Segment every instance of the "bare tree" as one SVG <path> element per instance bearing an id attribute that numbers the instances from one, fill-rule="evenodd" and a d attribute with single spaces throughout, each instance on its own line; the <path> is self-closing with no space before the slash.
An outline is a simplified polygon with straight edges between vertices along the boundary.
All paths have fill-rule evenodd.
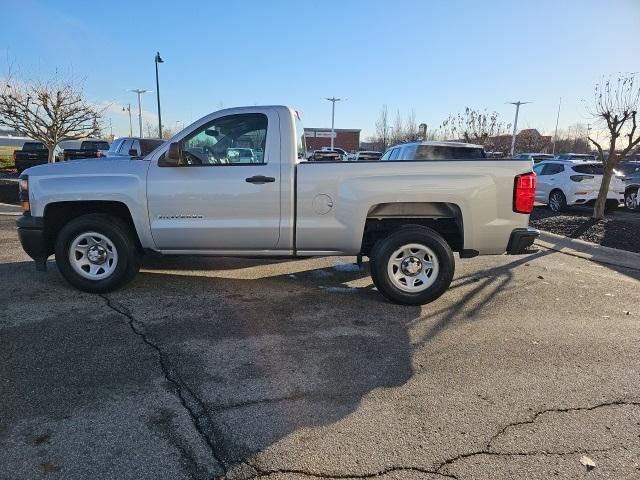
<path id="1" fill-rule="evenodd" d="M 402 142 L 408 142 L 417 141 L 419 136 L 419 130 L 416 118 L 416 114 L 413 108 L 407 115 L 404 124 L 404 129 L 402 137 Z"/>
<path id="2" fill-rule="evenodd" d="M 383 105 L 381 109 L 379 117 L 375 124 L 376 128 L 376 143 L 380 143 L 380 150 L 384 151 L 388 147 L 389 141 L 389 128 L 388 110 L 386 105 Z"/>
<path id="3" fill-rule="evenodd" d="M 390 143 L 393 145 L 403 142 L 404 128 L 404 124 L 399 110 L 397 110 L 396 115 L 393 126 L 391 129 L 390 139 Z"/>
<path id="4" fill-rule="evenodd" d="M 159 138 L 158 124 L 152 124 L 149 122 L 145 122 L 144 127 L 145 125 L 145 132 L 147 138 Z M 162 139 L 170 139 L 176 133 L 172 128 L 168 127 L 163 124 L 162 129 Z"/>
<path id="5" fill-rule="evenodd" d="M 497 112 L 487 113 L 487 111 L 478 111 L 466 106 L 464 112 L 449 116 L 440 126 L 441 135 L 444 139 L 455 140 L 463 140 L 467 142 L 479 144 L 484 146 L 488 149 L 492 149 L 492 138 L 501 135 L 509 130 L 511 124 L 506 124 L 499 120 L 499 115 Z"/>
<path id="6" fill-rule="evenodd" d="M 56 79 L 49 81 L 37 81 L 24 83 L 8 78 L 0 89 L 0 123 L 32 139 L 42 142 L 49 150 L 48 162 L 55 161 L 54 150 L 60 141 L 77 139 L 100 135 L 99 119 L 102 113 L 96 106 L 86 101 L 82 89 L 71 82 Z"/>
<path id="7" fill-rule="evenodd" d="M 640 145 L 640 132 L 637 127 L 637 115 L 640 104 L 640 83 L 636 74 L 620 75 L 616 80 L 606 79 L 595 85 L 594 92 L 594 104 L 587 109 L 598 121 L 606 126 L 608 143 L 605 147 L 609 154 L 605 156 L 603 146 L 590 135 L 589 140 L 594 144 L 604 165 L 602 180 L 592 216 L 595 219 L 603 219 L 604 215 L 610 182 L 614 170 L 619 163 L 625 161 L 633 155 Z"/>

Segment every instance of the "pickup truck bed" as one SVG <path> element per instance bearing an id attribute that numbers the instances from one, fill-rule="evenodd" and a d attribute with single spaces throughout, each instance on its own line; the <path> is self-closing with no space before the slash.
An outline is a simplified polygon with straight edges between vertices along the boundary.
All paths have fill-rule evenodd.
<path id="1" fill-rule="evenodd" d="M 528 215 L 533 205 L 535 182 L 530 161 L 496 160 L 385 162 L 305 162 L 302 128 L 297 113 L 286 107 L 245 107 L 216 112 L 195 123 L 140 161 L 123 160 L 81 161 L 37 167 L 24 172 L 21 194 L 30 207 L 18 224 L 24 248 L 42 267 L 47 256 L 54 253 L 62 273 L 73 285 L 88 291 L 107 291 L 126 283 L 137 269 L 138 252 L 152 250 L 162 254 L 280 256 L 353 255 L 370 257 L 373 281 L 383 294 L 398 303 L 419 304 L 434 300 L 446 290 L 453 276 L 453 250 L 465 257 L 483 254 L 522 253 L 538 233 L 528 228 Z M 261 163 L 230 163 L 225 151 L 248 147 L 261 152 Z M 101 232 L 98 240 L 82 237 L 82 232 Z M 110 251 L 118 252 L 114 268 L 111 263 Z"/>

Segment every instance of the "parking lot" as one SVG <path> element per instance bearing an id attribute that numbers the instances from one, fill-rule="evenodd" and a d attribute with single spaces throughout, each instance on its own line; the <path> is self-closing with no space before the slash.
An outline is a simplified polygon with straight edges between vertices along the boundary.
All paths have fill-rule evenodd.
<path id="1" fill-rule="evenodd" d="M 15 217 L 0 216 L 1 358 L 0 477 L 10 479 L 57 478 L 71 479 L 242 478 L 388 478 L 393 479 L 640 478 L 640 265 L 608 266 L 543 248 L 532 256 L 495 256 L 459 261 L 451 290 L 435 302 L 420 308 L 389 304 L 372 288 L 366 264 L 359 270 L 350 258 L 321 258 L 287 261 L 221 258 L 148 260 L 138 278 L 124 290 L 103 296 L 80 293 L 64 283 L 51 261 L 47 273 L 37 272 L 20 247 L 14 227 Z M 580 461 L 585 454 L 597 465 L 589 471 Z"/>

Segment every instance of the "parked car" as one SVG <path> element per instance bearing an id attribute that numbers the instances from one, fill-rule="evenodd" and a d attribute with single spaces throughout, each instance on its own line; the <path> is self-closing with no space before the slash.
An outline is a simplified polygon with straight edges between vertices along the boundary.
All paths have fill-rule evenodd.
<path id="1" fill-rule="evenodd" d="M 341 158 L 342 161 L 348 161 L 349 154 L 344 149 L 337 147 L 333 147 L 333 149 L 330 147 L 323 147 L 322 146 L 321 151 L 326 152 L 335 152 L 339 154 Z"/>
<path id="2" fill-rule="evenodd" d="M 257 158 L 255 154 L 253 149 L 249 148 L 229 148 L 227 151 L 227 157 L 230 163 L 257 163 Z"/>
<path id="3" fill-rule="evenodd" d="M 640 210 L 640 200 L 638 193 L 640 190 L 640 161 L 632 160 L 633 161 L 628 161 L 619 166 L 619 172 L 624 178 L 625 185 L 624 202 L 625 206 L 628 210 L 635 211 Z"/>
<path id="4" fill-rule="evenodd" d="M 553 154 L 537 153 L 518 153 L 513 157 L 519 159 L 526 159 L 531 160 L 534 164 L 544 160 L 550 160 L 555 158 Z"/>
<path id="5" fill-rule="evenodd" d="M 478 159 L 487 159 L 483 146 L 458 142 L 421 141 L 397 145 L 389 148 L 380 159 L 382 161 L 416 161 L 439 160 L 446 160 L 457 159 L 461 160 Z"/>
<path id="6" fill-rule="evenodd" d="M 563 160 L 578 161 L 593 162 L 598 160 L 596 155 L 590 154 L 566 153 L 564 154 L 560 154 L 555 157 L 556 160 Z"/>
<path id="7" fill-rule="evenodd" d="M 19 181 L 24 213 L 17 221 L 22 246 L 40 269 L 46 268 L 46 258 L 54 254 L 61 275 L 75 287 L 90 292 L 113 291 L 134 277 L 139 268 L 142 252 L 149 251 L 170 255 L 196 255 L 302 257 L 322 255 L 357 255 L 370 257 L 371 274 L 378 291 L 396 303 L 416 305 L 432 301 L 445 292 L 454 276 L 454 250 L 463 258 L 489 254 L 524 253 L 539 233 L 527 226 L 533 205 L 536 179 L 527 160 L 499 160 L 416 162 L 401 165 L 393 162 L 303 162 L 305 150 L 304 130 L 296 111 L 282 106 L 228 108 L 198 120 L 139 162 L 122 159 L 99 162 L 63 162 L 26 169 Z M 265 152 L 262 163 L 220 163 L 229 150 L 249 143 L 252 149 L 260 148 Z M 204 148 L 209 157 L 201 157 Z"/>
<path id="8" fill-rule="evenodd" d="M 147 155 L 164 142 L 164 140 L 151 138 L 127 137 L 122 137 L 113 141 L 108 151 L 103 155 L 110 158 L 119 157 L 143 157 Z"/>
<path id="9" fill-rule="evenodd" d="M 13 158 L 17 172 L 21 173 L 26 169 L 38 165 L 44 164 L 48 163 L 49 149 L 41 142 L 26 141 L 23 145 L 21 149 L 13 152 Z M 62 150 L 56 145 L 54 153 L 55 160 L 62 160 Z"/>
<path id="10" fill-rule="evenodd" d="M 314 162 L 330 162 L 343 161 L 343 155 L 336 151 L 328 150 L 315 150 L 311 156 L 309 157 L 309 161 Z"/>
<path id="11" fill-rule="evenodd" d="M 537 176 L 537 182 L 535 198 L 537 202 L 547 204 L 552 211 L 557 212 L 565 211 L 567 207 L 577 205 L 593 205 L 597 197 L 602 180 L 604 166 L 598 162 L 587 162 L 567 160 L 551 160 L 541 162 L 535 165 L 533 169 Z M 607 209 L 611 210 L 624 201 L 624 184 L 620 176 L 614 175 L 610 182 L 610 186 L 607 197 Z"/>
<path id="12" fill-rule="evenodd" d="M 382 155 L 382 152 L 374 151 L 360 151 L 353 154 L 351 161 L 376 161 L 380 159 Z"/>
<path id="13" fill-rule="evenodd" d="M 63 154 L 64 160 L 71 160 L 89 158 L 97 158 L 105 156 L 110 147 L 108 141 L 98 140 L 86 140 L 82 141 L 79 149 L 64 149 Z"/>

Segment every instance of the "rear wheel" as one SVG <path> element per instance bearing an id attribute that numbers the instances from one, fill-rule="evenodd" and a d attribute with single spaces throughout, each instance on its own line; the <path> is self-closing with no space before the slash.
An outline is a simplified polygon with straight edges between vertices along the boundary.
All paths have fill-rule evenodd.
<path id="1" fill-rule="evenodd" d="M 370 263 L 372 279 L 379 291 L 387 298 L 396 303 L 408 305 L 419 305 L 428 303 L 440 297 L 447 289 L 452 281 L 455 264 L 452 251 L 446 241 L 435 231 L 426 227 L 416 226 L 403 228 L 378 241 L 372 250 Z"/>
<path id="2" fill-rule="evenodd" d="M 630 189 L 625 192 L 625 197 L 624 201 L 626 209 L 633 211 L 640 210 L 640 206 L 638 196 L 638 189 Z"/>
<path id="3" fill-rule="evenodd" d="M 118 218 L 102 214 L 89 214 L 76 218 L 65 225 L 57 236 L 55 248 L 56 263 L 63 277 L 71 284 L 81 290 L 93 293 L 100 293 L 115 290 L 130 281 L 139 270 L 140 263 L 135 239 L 128 225 Z"/>
<path id="4" fill-rule="evenodd" d="M 567 203 L 566 198 L 562 191 L 558 190 L 554 190 L 550 193 L 548 205 L 551 210 L 555 212 L 561 212 L 565 211 L 567 207 Z"/>

